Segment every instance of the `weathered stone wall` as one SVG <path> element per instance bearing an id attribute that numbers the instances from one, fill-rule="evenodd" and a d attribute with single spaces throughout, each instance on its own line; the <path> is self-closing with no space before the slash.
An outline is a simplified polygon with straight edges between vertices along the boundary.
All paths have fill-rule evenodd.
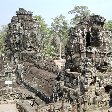
<path id="1" fill-rule="evenodd" d="M 87 18 L 86 17 L 82 20 L 74 27 L 70 28 L 68 36 L 68 41 L 66 47 L 65 46 L 66 52 L 65 50 L 66 59 L 65 70 L 66 68 L 65 75 L 65 87 L 71 88 L 72 89 L 67 92 L 70 94 L 70 98 L 74 98 L 72 99 L 77 101 L 77 107 L 79 112 L 83 112 L 84 107 L 86 107 L 86 110 L 91 110 L 92 112 L 92 109 L 99 108 L 103 109 L 108 107 L 109 109 L 109 101 L 111 100 L 109 96 L 109 91 L 111 91 L 112 81 L 110 74 L 112 73 L 112 69 L 111 62 L 112 62 L 111 57 L 111 50 L 112 52 L 111 45 L 111 32 L 107 31 L 103 27 L 105 20 L 104 18 L 98 15 L 94 15 Z M 108 92 L 105 92 L 107 88 Z"/>
<path id="2" fill-rule="evenodd" d="M 36 20 L 32 18 L 34 17 L 32 15 L 33 13 L 32 12 L 24 10 L 23 8 L 20 8 L 19 11 L 16 12 L 16 16 L 13 16 L 11 20 L 11 23 L 9 23 L 8 28 L 9 28 L 8 30 L 7 37 L 5 41 L 6 42 L 6 46 L 5 48 L 7 52 L 6 53 L 8 54 L 6 54 L 8 58 L 12 63 L 16 63 L 20 60 L 28 60 L 37 58 L 36 55 L 39 50 L 39 45 L 37 37 L 36 30 L 38 28 L 38 24 Z"/>
<path id="3" fill-rule="evenodd" d="M 8 57 L 5 59 L 8 64 L 6 65 L 10 65 L 9 67 L 9 69 L 11 65 L 13 65 L 15 66 L 11 68 L 11 72 L 16 74 L 16 81 L 18 84 L 22 84 L 30 91 L 34 93 L 42 100 L 46 102 L 47 103 L 53 102 L 54 94 L 57 95 L 57 83 L 56 78 L 58 74 L 58 68 L 55 63 L 52 59 L 47 60 L 43 60 L 39 59 L 40 54 L 40 46 L 39 44 L 37 31 L 38 27 L 39 24 L 37 20 L 33 18 L 33 13 L 22 8 L 20 8 L 19 11 L 16 12 L 16 16 L 13 16 L 11 20 L 11 23 L 9 23 L 8 28 L 7 36 L 5 42 L 6 43 L 5 48 L 6 52 L 5 56 Z M 10 74 L 10 73 L 8 69 L 7 73 Z"/>

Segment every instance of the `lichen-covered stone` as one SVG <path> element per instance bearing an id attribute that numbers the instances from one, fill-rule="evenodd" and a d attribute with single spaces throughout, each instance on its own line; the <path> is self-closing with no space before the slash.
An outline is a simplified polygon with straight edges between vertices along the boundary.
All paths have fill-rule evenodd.
<path id="1" fill-rule="evenodd" d="M 79 112 L 83 112 L 83 105 L 87 106 L 86 111 L 97 109 L 103 109 L 107 107 L 109 108 L 109 101 L 111 101 L 109 94 L 112 88 L 112 80 L 111 76 L 112 70 L 111 72 L 112 65 L 111 52 L 112 50 L 110 41 L 111 39 L 111 32 L 108 31 L 103 28 L 104 23 L 106 19 L 98 15 L 94 15 L 87 18 L 86 17 L 82 20 L 74 27 L 70 28 L 68 36 L 68 40 L 67 44 L 65 48 L 66 61 L 65 68 L 66 69 L 64 83 L 65 81 L 65 87 L 71 88 L 72 92 L 71 97 L 75 96 L 75 99 L 77 103 L 77 109 Z"/>

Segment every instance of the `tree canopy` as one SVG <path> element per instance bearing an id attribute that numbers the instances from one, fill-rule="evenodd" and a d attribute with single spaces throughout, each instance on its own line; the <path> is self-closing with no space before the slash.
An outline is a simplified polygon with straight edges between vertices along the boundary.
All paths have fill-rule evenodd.
<path id="1" fill-rule="evenodd" d="M 0 33 L 0 53 L 3 52 L 4 52 L 4 40 L 5 40 L 8 28 L 7 25 L 3 25 L 1 28 Z"/>
<path id="2" fill-rule="evenodd" d="M 61 55 L 64 49 L 64 47 L 66 43 L 67 38 L 68 24 L 66 18 L 66 17 L 61 14 L 61 15 L 58 16 L 54 18 L 52 23 L 51 24 L 51 30 L 54 36 L 53 39 L 54 45 L 57 45 L 55 46 L 57 50 L 58 55 L 60 51 L 61 54 L 59 55 Z"/>
<path id="3" fill-rule="evenodd" d="M 110 20 L 106 22 L 104 26 L 105 29 L 112 31 L 112 20 Z"/>
<path id="4" fill-rule="evenodd" d="M 70 14 L 74 14 L 74 18 L 71 19 L 71 23 L 72 25 L 76 25 L 80 20 L 86 16 L 88 16 L 92 13 L 91 12 L 88 8 L 87 6 L 76 6 L 70 11 L 69 12 Z"/>

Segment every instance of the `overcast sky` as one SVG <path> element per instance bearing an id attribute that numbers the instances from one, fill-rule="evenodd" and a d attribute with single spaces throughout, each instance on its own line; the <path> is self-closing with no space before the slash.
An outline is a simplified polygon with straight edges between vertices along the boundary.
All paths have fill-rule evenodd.
<path id="1" fill-rule="evenodd" d="M 98 14 L 105 17 L 108 20 L 112 19 L 112 12 L 111 14 L 112 8 L 112 0 L 1 0 L 0 3 L 0 26 L 3 25 L 8 24 L 10 21 L 12 17 L 16 15 L 16 12 L 19 8 L 23 8 L 29 11 L 32 11 L 34 15 L 40 15 L 45 19 L 46 23 L 50 25 L 50 24 L 52 21 L 51 17 L 52 18 L 53 18 L 61 14 L 62 14 L 66 17 L 68 21 L 74 16 L 70 14 L 67 13 L 76 5 L 80 5 L 88 6 L 88 7 L 93 13 Z"/>

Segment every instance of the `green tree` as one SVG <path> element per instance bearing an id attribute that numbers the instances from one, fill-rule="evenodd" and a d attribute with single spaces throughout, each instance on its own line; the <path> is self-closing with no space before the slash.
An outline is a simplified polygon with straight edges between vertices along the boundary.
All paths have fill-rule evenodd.
<path id="1" fill-rule="evenodd" d="M 39 41 L 42 42 L 47 35 L 49 31 L 49 29 L 46 23 L 45 22 L 44 18 L 43 18 L 39 15 L 38 17 L 37 15 L 33 17 L 37 20 L 37 32 Z"/>
<path id="2" fill-rule="evenodd" d="M 88 8 L 87 6 L 76 6 L 70 11 L 69 12 L 70 14 L 74 14 L 75 16 L 72 20 L 71 18 L 71 23 L 72 25 L 76 25 L 80 20 L 86 16 L 86 17 L 90 15 L 91 13 L 91 12 Z"/>
<path id="3" fill-rule="evenodd" d="M 0 52 L 4 52 L 4 43 L 6 36 L 8 28 L 7 25 L 3 25 L 1 28 L 0 33 Z"/>
<path id="4" fill-rule="evenodd" d="M 43 18 L 39 15 L 38 17 L 37 15 L 33 17 L 37 20 L 37 28 L 36 33 L 37 31 L 37 37 L 40 44 L 41 51 L 43 58 L 44 56 L 44 55 L 48 54 L 49 57 L 49 52 L 46 52 L 50 50 L 44 50 L 48 48 L 49 48 L 48 45 L 48 41 L 50 29 L 48 27 L 44 19 L 45 18 Z"/>
<path id="5" fill-rule="evenodd" d="M 55 51 L 55 47 L 53 45 L 49 44 L 45 45 L 44 49 L 44 53 L 45 55 L 43 56 L 50 58 L 51 58 L 55 57 L 56 53 Z"/>
<path id="6" fill-rule="evenodd" d="M 55 37 L 54 33 L 52 29 L 48 27 L 49 26 L 45 23 L 44 18 L 43 18 L 40 16 L 34 16 L 34 17 L 37 21 L 37 27 L 38 25 L 37 30 L 37 37 L 39 41 L 42 55 L 43 57 L 44 58 L 49 57 L 47 58 L 52 57 L 54 57 L 56 54 L 56 48 L 54 42 L 53 43 L 54 39 L 53 38 Z"/>
<path id="7" fill-rule="evenodd" d="M 112 31 L 112 20 L 110 20 L 106 22 L 104 26 L 105 29 Z"/>
<path id="8" fill-rule="evenodd" d="M 65 16 L 63 16 L 62 14 L 54 18 L 52 23 L 51 24 L 52 41 L 52 46 L 53 44 L 56 48 L 57 53 L 60 54 L 60 59 L 61 57 L 62 52 L 64 52 L 64 48 L 66 44 L 67 38 L 67 36 L 68 32 L 67 34 L 68 28 L 68 24 L 66 19 Z"/>

